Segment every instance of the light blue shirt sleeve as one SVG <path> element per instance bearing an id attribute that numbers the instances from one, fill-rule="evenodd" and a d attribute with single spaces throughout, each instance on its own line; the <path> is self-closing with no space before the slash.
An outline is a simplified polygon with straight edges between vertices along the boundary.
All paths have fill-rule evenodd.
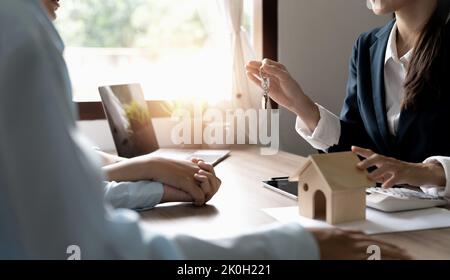
<path id="1" fill-rule="evenodd" d="M 257 231 L 225 239 L 207 242 L 202 240 L 187 236 L 178 236 L 174 238 L 174 242 L 180 246 L 183 258 L 197 260 L 207 259 L 218 260 L 317 260 L 320 258 L 318 246 L 312 234 L 297 224 L 286 224 L 284 225 L 273 225 L 262 228 Z"/>
<path id="2" fill-rule="evenodd" d="M 140 181 L 138 182 L 104 182 L 104 194 L 106 202 L 110 204 L 115 208 L 126 208 L 138 211 L 143 211 L 151 209 L 161 202 L 163 195 L 163 186 L 160 182 L 144 181 Z"/>

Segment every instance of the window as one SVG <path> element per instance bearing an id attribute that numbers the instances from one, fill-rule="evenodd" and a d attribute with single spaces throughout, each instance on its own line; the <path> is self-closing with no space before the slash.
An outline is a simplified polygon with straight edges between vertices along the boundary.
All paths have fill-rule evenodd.
<path id="1" fill-rule="evenodd" d="M 73 84 L 74 101 L 99 101 L 98 86 L 104 85 L 140 82 L 148 100 L 188 100 L 194 98 L 214 102 L 230 99 L 231 86 L 230 65 L 231 61 L 227 29 L 216 2 L 212 0 L 74 0 L 64 2 L 63 8 L 58 13 L 56 24 L 66 45 L 65 56 Z M 255 0 L 245 0 L 245 17 L 242 22 L 252 38 L 254 33 L 253 17 Z"/>

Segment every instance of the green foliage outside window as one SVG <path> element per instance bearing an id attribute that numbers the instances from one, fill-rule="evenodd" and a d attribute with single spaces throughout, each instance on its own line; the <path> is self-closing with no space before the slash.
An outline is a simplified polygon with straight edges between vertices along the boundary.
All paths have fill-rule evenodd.
<path id="1" fill-rule="evenodd" d="M 65 2 L 63 7 L 59 12 L 59 17 L 57 21 L 57 26 L 68 46 L 75 47 L 116 48 L 143 48 L 157 50 L 164 48 L 178 47 L 189 48 L 197 48 L 202 46 L 207 38 L 209 31 L 205 22 L 200 16 L 202 5 L 200 0 L 73 0 Z"/>

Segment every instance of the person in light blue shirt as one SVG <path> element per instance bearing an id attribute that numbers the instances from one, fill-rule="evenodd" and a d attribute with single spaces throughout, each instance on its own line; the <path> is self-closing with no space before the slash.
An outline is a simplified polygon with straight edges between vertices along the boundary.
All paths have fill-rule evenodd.
<path id="1" fill-rule="evenodd" d="M 215 172 L 213 166 L 204 162 L 200 159 L 193 159 L 192 162 L 175 160 L 164 158 L 159 158 L 149 155 L 131 159 L 126 159 L 99 151 L 97 152 L 102 161 L 103 170 L 108 180 L 104 182 L 104 190 L 105 198 L 114 208 L 127 208 L 142 211 L 150 209 L 160 203 L 173 202 L 192 202 L 198 206 L 202 206 L 212 198 L 218 190 L 221 184 L 220 179 L 215 176 Z M 59 0 L 40 0 L 49 17 L 53 22 L 57 17 L 57 12 L 61 4 Z"/>
<path id="2" fill-rule="evenodd" d="M 0 236 L 0 259 L 67 259 L 67 249 L 74 245 L 81 249 L 81 259 L 317 259 L 336 259 L 340 258 L 367 259 L 366 250 L 371 245 L 379 245 L 384 258 L 407 258 L 406 254 L 399 248 L 373 239 L 360 233 L 336 230 L 306 230 L 296 224 L 273 226 L 254 232 L 222 240 L 206 241 L 190 236 L 168 236 L 151 230 L 151 224 L 143 227 L 136 212 L 128 210 L 116 210 L 104 203 L 104 187 L 101 182 L 105 179 L 100 167 L 101 159 L 93 152 L 89 144 L 77 129 L 73 112 L 70 81 L 62 54 L 62 41 L 42 8 L 40 0 L 1 0 L 0 5 Z"/>

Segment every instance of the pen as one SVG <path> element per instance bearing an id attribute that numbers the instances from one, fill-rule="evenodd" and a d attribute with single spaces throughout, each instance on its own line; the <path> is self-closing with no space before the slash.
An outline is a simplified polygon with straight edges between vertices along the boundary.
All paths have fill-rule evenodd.
<path id="1" fill-rule="evenodd" d="M 290 178 L 288 177 L 275 177 L 270 179 L 272 180 L 270 181 L 277 181 L 286 180 Z"/>

